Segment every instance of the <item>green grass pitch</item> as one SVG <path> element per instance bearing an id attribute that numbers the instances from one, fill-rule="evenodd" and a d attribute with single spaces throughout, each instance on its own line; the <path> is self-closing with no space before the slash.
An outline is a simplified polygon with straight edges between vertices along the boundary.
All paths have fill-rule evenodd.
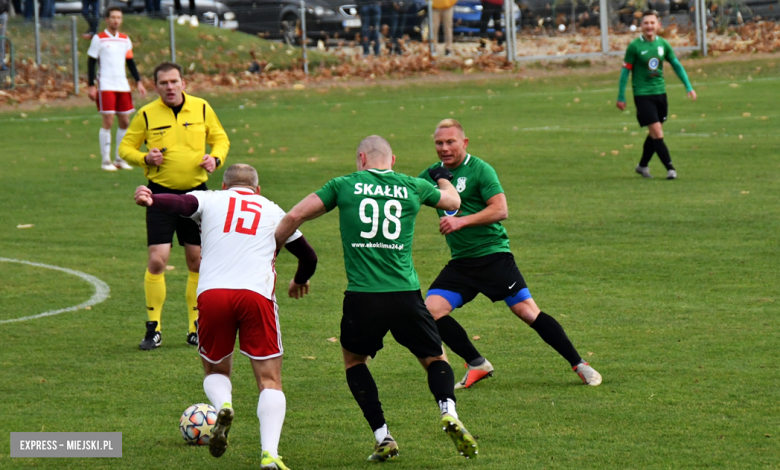
<path id="1" fill-rule="evenodd" d="M 395 170 L 415 175 L 436 159 L 431 136 L 437 120 L 453 116 L 465 124 L 471 151 L 497 169 L 509 202 L 508 228 L 513 252 L 539 306 L 561 322 L 580 353 L 602 373 L 605 383 L 595 388 L 583 386 L 566 363 L 502 305 L 481 297 L 455 314 L 496 368 L 496 376 L 458 394 L 460 415 L 480 442 L 480 458 L 473 463 L 460 458 L 437 424 L 438 413 L 417 360 L 389 337 L 372 366 L 391 431 L 400 444 L 400 458 L 384 465 L 390 468 L 775 468 L 780 465 L 780 377 L 779 269 L 780 181 L 777 91 L 780 60 L 686 65 L 700 97 L 690 103 L 675 76 L 668 79 L 671 118 L 665 126 L 666 140 L 679 173 L 678 181 L 667 181 L 657 156 L 650 165 L 656 179 L 644 180 L 634 173 L 645 134 L 635 122 L 633 103 L 625 114 L 615 109 L 617 74 L 524 79 L 505 77 L 470 82 L 273 92 L 207 97 L 233 140 L 228 163 L 247 162 L 259 169 L 263 193 L 287 209 L 331 178 L 354 170 L 354 150 L 361 137 L 375 133 L 387 137 L 399 159 Z M 145 320 L 142 279 L 146 262 L 144 214 L 131 200 L 135 186 L 145 183 L 141 171 L 102 173 L 97 146 L 99 119 L 93 108 L 52 108 L 33 111 L 0 112 L 2 139 L 0 257 L 60 266 L 93 275 L 111 286 L 110 299 L 91 308 L 30 321 L 0 324 L 0 468 L 259 468 L 260 452 L 256 414 L 257 391 L 247 359 L 238 355 L 233 379 L 236 417 L 227 454 L 216 462 L 205 448 L 187 447 L 177 432 L 178 418 L 187 405 L 204 401 L 201 366 L 195 349 L 186 345 L 185 265 L 181 248 L 175 247 L 167 273 L 168 299 L 163 314 L 163 347 L 153 352 L 138 351 Z M 285 352 L 283 379 L 289 406 L 279 452 L 292 469 L 365 469 L 374 439 L 345 383 L 339 345 L 326 339 L 338 336 L 342 294 L 346 284 L 335 213 L 302 227 L 321 258 L 310 296 L 300 301 L 279 297 Z M 63 272 L 0 262 L 0 321 L 78 305 L 93 294 L 91 285 Z M 10 459 L 8 434 L 13 431 L 122 431 L 122 459 Z M 414 248 L 415 264 L 425 290 L 449 257 L 432 209 L 419 215 Z M 279 290 L 283 291 L 296 266 L 288 252 L 278 258 Z M 460 359 L 451 355 L 457 379 L 463 371 Z M 220 173 L 209 184 L 218 188 Z"/>

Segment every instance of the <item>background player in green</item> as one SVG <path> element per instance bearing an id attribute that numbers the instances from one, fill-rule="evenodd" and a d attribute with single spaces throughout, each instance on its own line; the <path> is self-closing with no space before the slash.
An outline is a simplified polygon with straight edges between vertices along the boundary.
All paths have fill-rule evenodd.
<path id="1" fill-rule="evenodd" d="M 658 14 L 654 9 L 643 12 L 642 25 L 643 34 L 628 45 L 619 82 L 619 93 L 616 106 L 622 111 L 626 108 L 625 90 L 630 72 L 633 72 L 632 85 L 638 120 L 641 127 L 648 126 L 648 136 L 645 141 L 641 160 L 635 171 L 646 178 L 652 178 L 648 165 L 654 153 L 658 154 L 667 171 L 667 179 L 677 179 L 677 173 L 672 163 L 670 153 L 663 140 L 662 123 L 667 119 L 668 105 L 663 72 L 663 59 L 668 61 L 685 86 L 688 96 L 695 101 L 697 96 L 691 85 L 686 73 L 667 41 L 657 35 L 660 25 Z"/>
<path id="2" fill-rule="evenodd" d="M 451 311 L 469 302 L 480 292 L 495 302 L 503 299 L 512 312 L 539 334 L 541 338 L 567 360 L 585 384 L 596 386 L 602 382 L 601 375 L 582 360 L 561 326 L 554 318 L 542 312 L 534 301 L 510 250 L 507 232 L 500 222 L 508 217 L 506 197 L 494 169 L 487 162 L 467 153 L 468 140 L 460 123 L 452 119 L 445 119 L 438 124 L 434 136 L 437 153 L 441 161 L 431 166 L 420 174 L 420 178 L 430 179 L 429 173 L 436 168 L 447 168 L 452 172 L 456 189 L 461 197 L 460 210 L 440 210 L 440 232 L 445 235 L 453 258 L 444 268 L 428 290 L 425 303 L 434 318 L 443 342 L 467 362 L 467 373 L 455 388 L 468 388 L 480 380 L 493 375 L 494 367 L 475 348 L 462 326 L 449 315 Z"/>
<path id="3" fill-rule="evenodd" d="M 437 182 L 438 189 L 430 182 L 391 171 L 396 159 L 386 139 L 371 135 L 362 141 L 357 150 L 357 172 L 333 179 L 295 206 L 282 220 L 276 231 L 278 247 L 305 221 L 314 219 L 338 207 L 341 233 L 348 284 L 344 299 L 340 338 L 348 385 L 375 435 L 376 445 L 368 460 L 383 461 L 398 454 L 398 446 L 388 431 L 375 382 L 367 366 L 369 356 L 373 358 L 383 346 L 383 339 L 389 330 L 395 339 L 413 353 L 427 371 L 429 388 L 440 406 L 442 427 L 453 440 L 460 453 L 468 458 L 477 457 L 476 442 L 459 420 L 455 409 L 454 374 L 444 355 L 437 328 L 422 299 L 419 282 L 412 263 L 412 243 L 416 216 L 422 204 L 446 210 L 456 210 L 460 204 L 458 193 L 448 180 L 453 176 L 446 169 L 438 168 L 431 171 L 430 180 Z"/>

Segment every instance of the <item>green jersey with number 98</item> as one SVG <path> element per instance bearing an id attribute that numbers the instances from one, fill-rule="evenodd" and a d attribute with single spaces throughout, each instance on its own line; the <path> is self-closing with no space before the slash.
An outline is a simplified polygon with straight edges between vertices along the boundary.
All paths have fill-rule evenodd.
<path id="1" fill-rule="evenodd" d="M 385 292 L 412 291 L 420 289 L 418 277 L 412 262 L 412 245 L 416 216 L 422 205 L 435 206 L 441 198 L 441 192 L 431 182 L 387 170 L 369 169 L 333 179 L 316 192 L 328 211 L 339 207 L 340 227 L 349 292 Z"/>

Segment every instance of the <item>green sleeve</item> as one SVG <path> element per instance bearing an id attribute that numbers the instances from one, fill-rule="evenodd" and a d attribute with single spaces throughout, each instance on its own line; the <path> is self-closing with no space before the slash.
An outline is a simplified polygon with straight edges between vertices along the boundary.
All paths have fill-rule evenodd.
<path id="1" fill-rule="evenodd" d="M 417 186 L 417 191 L 420 196 L 421 203 L 428 206 L 433 207 L 441 200 L 441 193 L 436 186 L 422 178 L 415 178 L 414 180 Z"/>
<path id="2" fill-rule="evenodd" d="M 485 164 L 481 171 L 480 182 L 480 193 L 483 201 L 487 202 L 492 197 L 498 194 L 505 193 L 500 183 L 496 172 L 489 164 Z"/>
<path id="3" fill-rule="evenodd" d="M 328 211 L 330 211 L 337 206 L 338 192 L 340 186 L 343 181 L 343 177 L 342 177 L 332 179 L 321 188 L 314 192 L 322 201 Z"/>
<path id="4" fill-rule="evenodd" d="M 636 55 L 636 50 L 633 42 L 627 47 L 619 82 L 619 92 L 617 102 L 626 102 L 625 91 L 630 73 L 633 67 Z"/>
<path id="5" fill-rule="evenodd" d="M 625 91 L 628 81 L 630 73 L 629 69 L 625 68 L 622 68 L 619 80 L 619 92 L 617 100 L 619 102 L 626 102 Z"/>
<path id="6" fill-rule="evenodd" d="M 427 179 L 426 177 L 429 176 L 428 170 L 426 167 L 418 176 L 418 178 Z"/>
<path id="7" fill-rule="evenodd" d="M 665 44 L 666 52 L 666 57 L 667 61 L 671 64 L 673 69 L 684 85 L 686 89 L 686 92 L 691 92 L 693 89 L 686 72 L 684 68 L 674 53 L 670 45 L 667 43 Z"/>

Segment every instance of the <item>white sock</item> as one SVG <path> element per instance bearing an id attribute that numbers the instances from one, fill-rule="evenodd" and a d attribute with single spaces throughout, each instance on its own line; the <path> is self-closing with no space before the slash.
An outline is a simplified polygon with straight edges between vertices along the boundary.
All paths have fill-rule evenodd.
<path id="1" fill-rule="evenodd" d="M 381 444 L 385 437 L 389 434 L 387 424 L 384 424 L 382 427 L 374 431 L 375 439 L 376 437 L 377 444 Z"/>
<path id="2" fill-rule="evenodd" d="M 260 428 L 261 448 L 263 452 L 267 451 L 273 458 L 278 458 L 278 446 L 286 411 L 286 399 L 284 394 L 281 390 L 268 389 L 264 389 L 260 394 L 258 402 L 257 414 L 260 424 Z"/>
<path id="3" fill-rule="evenodd" d="M 116 141 L 115 139 L 116 145 L 115 160 L 118 161 L 124 161 L 120 158 L 119 153 L 119 146 L 127 131 L 127 129 L 125 129 L 117 128 L 116 135 Z"/>
<path id="4" fill-rule="evenodd" d="M 111 146 L 111 133 L 110 129 L 101 128 L 99 132 L 99 139 L 101 156 L 104 163 L 111 162 L 110 154 Z"/>
<path id="5" fill-rule="evenodd" d="M 458 419 L 458 414 L 457 414 L 455 402 L 451 399 L 448 398 L 446 401 L 439 401 L 440 410 L 442 414 L 447 413 L 454 417 L 456 419 Z"/>
<path id="6" fill-rule="evenodd" d="M 226 404 L 232 403 L 232 385 L 230 379 L 224 375 L 216 373 L 205 376 L 203 383 L 204 391 L 212 404 L 218 411 Z"/>

